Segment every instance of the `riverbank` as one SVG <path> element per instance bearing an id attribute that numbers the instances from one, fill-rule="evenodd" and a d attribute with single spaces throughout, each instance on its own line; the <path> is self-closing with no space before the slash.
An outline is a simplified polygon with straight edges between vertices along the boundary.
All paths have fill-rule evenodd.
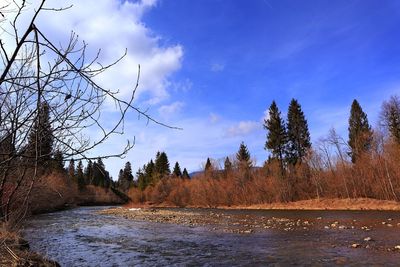
<path id="1" fill-rule="evenodd" d="M 187 206 L 187 208 L 207 208 L 228 209 L 271 210 L 351 210 L 355 211 L 360 210 L 370 210 L 393 211 L 400 211 L 400 202 L 367 198 L 347 199 L 327 199 L 322 198 L 318 199 L 314 199 L 283 203 L 271 203 L 247 205 L 225 206 L 217 206 L 213 207 L 193 205 Z M 168 203 L 155 204 L 147 203 L 129 203 L 123 206 L 126 208 L 179 208 L 178 206 Z"/>
<path id="2" fill-rule="evenodd" d="M 223 207 L 221 208 L 228 209 L 254 209 L 277 210 L 370 210 L 393 211 L 400 211 L 400 202 L 393 201 L 372 199 L 368 198 L 346 199 L 325 199 L 316 199 L 297 201 L 296 202 L 280 203 L 260 204 L 245 206 Z"/>
<path id="3" fill-rule="evenodd" d="M 37 253 L 30 251 L 29 243 L 25 240 L 21 238 L 19 234 L 3 230 L 0 227 L 0 266 L 31 266 L 54 267 L 58 267 L 60 266 L 57 262 L 47 259 L 43 256 Z"/>

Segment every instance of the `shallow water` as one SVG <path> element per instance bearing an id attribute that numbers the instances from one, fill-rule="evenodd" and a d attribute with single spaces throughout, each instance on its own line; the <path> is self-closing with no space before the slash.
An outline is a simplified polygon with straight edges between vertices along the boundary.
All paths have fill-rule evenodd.
<path id="1" fill-rule="evenodd" d="M 267 265 L 280 266 L 294 265 L 321 266 L 343 265 L 350 266 L 400 266 L 400 252 L 387 252 L 388 248 L 400 243 L 400 229 L 397 225 L 400 221 L 400 212 L 306 211 L 252 211 L 236 210 L 212 211 L 227 214 L 249 216 L 253 218 L 259 216 L 270 217 L 299 218 L 313 220 L 321 216 L 320 225 L 308 230 L 284 231 L 280 229 L 270 229 L 256 232 L 252 234 L 238 234 L 213 231 L 206 227 L 191 227 L 169 224 L 135 221 L 113 216 L 99 215 L 95 212 L 106 207 L 83 207 L 75 209 L 35 216 L 26 223 L 24 234 L 30 242 L 32 250 L 39 252 L 57 261 L 63 266 L 205 266 L 263 266 Z M 350 229 L 341 231 L 329 229 L 324 229 L 322 225 L 335 220 L 346 222 L 356 220 L 360 224 L 373 225 L 373 230 L 367 233 L 360 229 Z M 349 248 L 353 242 L 362 243 L 365 236 L 371 236 L 377 249 Z M 389 219 L 393 227 L 382 226 L 381 222 Z M 210 210 L 196 210 L 196 212 L 204 212 L 205 217 Z"/>

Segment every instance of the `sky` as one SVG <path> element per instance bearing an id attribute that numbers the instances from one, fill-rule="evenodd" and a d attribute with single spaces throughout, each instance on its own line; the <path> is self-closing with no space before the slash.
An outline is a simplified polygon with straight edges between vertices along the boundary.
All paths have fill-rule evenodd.
<path id="1" fill-rule="evenodd" d="M 298 99 L 307 118 L 313 144 L 326 135 L 333 126 L 345 139 L 351 102 L 357 98 L 373 126 L 378 125 L 381 103 L 395 93 L 400 96 L 400 0 L 340 0 L 336 1 L 320 0 L 309 1 L 281 0 L 204 0 L 198 1 L 176 0 L 147 0 L 135 1 L 113 0 L 48 0 L 48 6 L 67 6 L 72 3 L 73 7 L 56 15 L 48 13 L 37 18 L 43 30 L 52 40 L 66 41 L 72 29 L 88 43 L 93 54 L 99 47 L 103 50 L 102 60 L 108 62 L 119 57 L 127 48 L 128 54 L 121 62 L 98 79 L 103 86 L 119 88 L 122 97 L 130 94 L 136 79 L 137 65 L 141 64 L 141 75 L 134 105 L 148 110 L 149 115 L 162 122 L 183 129 L 175 130 L 146 122 L 133 112 L 126 118 L 125 135 L 112 138 L 92 153 L 105 154 L 121 150 L 128 139 L 135 139 L 135 147 L 122 159 L 109 159 L 104 162 L 114 179 L 126 161 L 131 161 L 134 171 L 155 156 L 157 151 L 166 151 L 172 166 L 177 161 L 190 172 L 199 171 L 208 157 L 219 160 L 236 153 L 243 140 L 257 165 L 262 165 L 269 153 L 264 150 L 266 138 L 263 122 L 271 102 L 275 99 L 284 118 L 291 98 Z M 106 114 L 105 119 L 113 122 L 115 114 Z"/>

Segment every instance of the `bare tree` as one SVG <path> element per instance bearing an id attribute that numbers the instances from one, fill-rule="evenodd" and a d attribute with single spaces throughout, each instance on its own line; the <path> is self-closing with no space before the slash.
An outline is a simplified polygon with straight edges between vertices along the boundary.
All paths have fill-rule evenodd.
<path id="1" fill-rule="evenodd" d="M 88 153 L 114 135 L 124 133 L 124 120 L 128 112 L 133 111 L 150 122 L 173 128 L 159 122 L 133 104 L 134 97 L 139 84 L 140 66 L 138 66 L 137 80 L 128 99 L 120 98 L 118 89 L 104 87 L 95 81 L 96 77 L 116 64 L 125 56 L 126 52 L 112 63 L 104 65 L 99 63 L 100 49 L 93 58 L 87 58 L 87 45 L 84 41 L 80 42 L 77 35 L 72 32 L 66 45 L 57 44 L 37 26 L 36 19 L 44 12 L 60 12 L 71 7 L 56 8 L 47 6 L 46 0 L 42 0 L 34 8 L 34 12 L 26 29 L 21 29 L 19 25 L 28 4 L 25 0 L 9 0 L 5 5 L 0 5 L 0 36 L 11 36 L 12 43 L 5 43 L 4 39 L 0 40 L 1 65 L 0 70 L 0 194 L 0 218 L 9 219 L 12 205 L 26 207 L 32 187 L 40 174 L 40 163 L 42 158 L 52 157 L 51 152 L 44 154 L 39 151 L 40 132 L 34 133 L 34 153 L 28 153 L 30 134 L 43 123 L 40 113 L 41 106 L 47 105 L 50 119 L 53 151 L 61 151 L 66 161 L 72 158 L 76 160 L 91 158 Z M 103 105 L 112 103 L 119 115 L 112 125 L 104 125 L 101 120 Z M 133 147 L 134 141 L 128 141 L 124 149 L 101 157 L 122 157 Z M 27 185 L 16 204 L 16 193 L 23 183 Z M 88 137 L 89 132 L 102 133 L 95 139 Z"/>

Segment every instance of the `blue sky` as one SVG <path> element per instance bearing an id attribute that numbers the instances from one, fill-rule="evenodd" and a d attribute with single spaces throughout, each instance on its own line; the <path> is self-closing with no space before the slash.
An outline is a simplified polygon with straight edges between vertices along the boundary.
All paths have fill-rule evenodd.
<path id="1" fill-rule="evenodd" d="M 127 47 L 129 56 L 99 81 L 106 86 L 117 87 L 127 94 L 134 83 L 137 63 L 142 65 L 142 75 L 135 105 L 149 109 L 149 114 L 163 122 L 183 128 L 180 132 L 137 120 L 137 115 L 133 113 L 127 119 L 126 136 L 114 138 L 95 152 L 100 154 L 121 149 L 127 139 L 137 138 L 135 146 L 123 160 L 115 159 L 107 160 L 106 164 L 114 178 L 127 160 L 131 161 L 135 170 L 155 155 L 158 150 L 166 150 L 172 165 L 177 161 L 191 172 L 199 170 L 208 156 L 218 160 L 235 154 L 241 141 L 245 142 L 258 165 L 262 164 L 269 154 L 264 149 L 266 133 L 262 126 L 264 115 L 272 101 L 276 101 L 284 117 L 291 98 L 298 99 L 308 120 L 313 143 L 325 135 L 334 126 L 340 134 L 347 139 L 347 123 L 351 101 L 356 97 L 369 117 L 371 124 L 376 125 L 381 102 L 391 95 L 400 93 L 400 2 L 387 0 L 334 1 L 242 0 L 148 0 L 136 1 L 100 0 L 74 1 L 62 0 L 56 4 L 74 2 L 74 8 L 56 16 L 45 16 L 39 19 L 53 39 L 63 39 L 73 29 L 94 48 L 102 48 L 105 52 L 104 61 L 117 56 Z M 104 116 L 112 122 L 114 114 Z"/>

